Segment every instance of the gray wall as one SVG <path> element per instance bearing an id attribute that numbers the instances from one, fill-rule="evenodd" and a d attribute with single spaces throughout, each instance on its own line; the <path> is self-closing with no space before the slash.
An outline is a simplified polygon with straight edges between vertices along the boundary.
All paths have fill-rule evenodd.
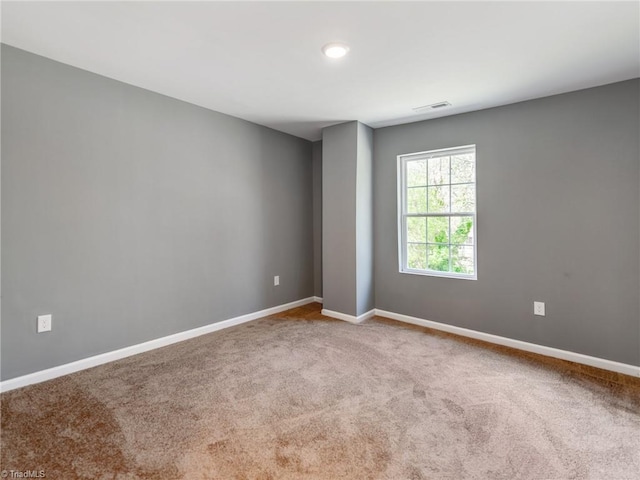
<path id="1" fill-rule="evenodd" d="M 322 141 L 317 141 L 312 143 L 312 187 L 313 209 L 313 254 L 314 260 L 313 264 L 314 286 L 314 296 L 322 297 L 323 293 L 322 286 Z"/>
<path id="2" fill-rule="evenodd" d="M 351 121 L 323 129 L 322 158 L 323 273 L 323 305 L 325 309 L 353 316 L 359 316 L 374 308 L 373 272 L 373 193 L 372 164 L 373 132 L 371 128 L 357 121 Z"/>
<path id="3" fill-rule="evenodd" d="M 348 122 L 323 129 L 322 154 L 322 215 L 323 307 L 326 309 L 356 316 L 356 300 L 357 296 L 356 285 L 356 201 L 355 190 L 356 180 L 357 132 L 358 122 Z"/>
<path id="4" fill-rule="evenodd" d="M 639 259 L 640 216 L 639 81 L 634 80 L 493 109 L 400 126 L 379 129 L 374 132 L 375 306 L 382 309 L 630 364 L 640 365 Z M 398 270 L 396 155 L 468 144 L 477 144 L 478 252 L 478 281 L 399 274 Z M 532 313 L 534 300 L 546 301 L 547 317 L 535 317 Z"/>
<path id="5" fill-rule="evenodd" d="M 357 306 L 356 317 L 366 313 L 374 308 L 373 267 L 373 171 L 373 129 L 358 122 L 357 137 L 356 190 L 356 214 L 357 298 Z"/>
<path id="6" fill-rule="evenodd" d="M 312 171 L 310 142 L 118 82 L 3 45 L 2 58 L 2 380 L 313 295 Z M 53 332 L 35 334 L 36 315 L 53 313 Z M 281 286 L 273 287 L 273 275 L 280 275 Z"/>

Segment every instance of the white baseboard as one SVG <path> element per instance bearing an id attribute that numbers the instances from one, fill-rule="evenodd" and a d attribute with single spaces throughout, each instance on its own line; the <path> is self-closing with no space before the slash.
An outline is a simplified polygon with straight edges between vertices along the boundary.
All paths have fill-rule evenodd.
<path id="1" fill-rule="evenodd" d="M 407 323 L 443 331 L 517 349 L 590 366 L 636 377 L 640 377 L 640 366 L 636 366 L 617 362 L 559 349 L 526 342 L 468 329 L 387 311 L 376 309 L 375 315 Z"/>
<path id="2" fill-rule="evenodd" d="M 178 333 L 76 361 L 0 382 L 0 392 L 4 392 L 52 379 L 158 348 L 251 321 L 314 302 L 322 303 L 322 298 L 310 297 L 296 301 Z M 535 344 L 414 317 L 378 309 L 371 310 L 357 317 L 330 310 L 322 309 L 323 315 L 353 323 L 359 323 L 374 316 L 378 316 L 447 332 L 492 343 L 591 366 L 640 378 L 640 367 Z"/>
<path id="3" fill-rule="evenodd" d="M 251 321 L 314 302 L 314 296 L 296 301 L 233 318 L 145 342 L 109 352 L 86 358 L 62 365 L 0 382 L 0 392 L 4 392 L 29 385 L 42 382 L 124 358 L 217 331 Z"/>
<path id="4" fill-rule="evenodd" d="M 321 313 L 326 316 L 349 322 L 350 323 L 357 324 L 362 322 L 374 316 L 376 311 L 373 309 L 367 312 L 356 317 L 352 315 L 346 314 L 340 312 L 324 309 L 322 309 Z"/>

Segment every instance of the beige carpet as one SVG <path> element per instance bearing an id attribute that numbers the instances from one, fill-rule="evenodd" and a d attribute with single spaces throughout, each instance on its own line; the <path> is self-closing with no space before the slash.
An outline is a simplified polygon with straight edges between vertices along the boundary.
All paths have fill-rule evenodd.
<path id="1" fill-rule="evenodd" d="M 602 383 L 581 374 L 556 370 L 532 361 L 426 330 L 376 318 L 358 326 L 321 317 L 317 304 L 274 318 L 264 319 L 40 384 L 1 394 L 1 470 L 44 470 L 47 479 L 464 479 L 591 479 L 616 480 L 640 478 L 640 400 L 637 387 Z"/>

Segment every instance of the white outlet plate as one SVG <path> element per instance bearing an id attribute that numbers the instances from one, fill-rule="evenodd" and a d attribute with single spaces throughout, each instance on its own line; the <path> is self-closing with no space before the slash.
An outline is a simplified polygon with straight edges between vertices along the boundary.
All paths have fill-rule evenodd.
<path id="1" fill-rule="evenodd" d="M 39 315 L 37 318 L 37 332 L 40 333 L 50 331 L 52 330 L 52 317 L 51 313 L 46 315 Z"/>
<path id="2" fill-rule="evenodd" d="M 274 276 L 274 286 L 279 286 L 280 282 L 280 280 L 279 276 Z"/>
<path id="3" fill-rule="evenodd" d="M 543 302 L 534 301 L 534 315 L 543 316 L 545 316 L 545 303 Z"/>

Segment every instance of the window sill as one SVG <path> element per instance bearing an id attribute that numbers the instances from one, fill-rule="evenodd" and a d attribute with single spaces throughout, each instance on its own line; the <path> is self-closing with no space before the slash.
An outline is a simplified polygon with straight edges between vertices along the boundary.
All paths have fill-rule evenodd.
<path id="1" fill-rule="evenodd" d="M 403 274 L 407 274 L 414 275 L 435 277 L 468 280 L 477 280 L 477 274 L 459 274 L 448 272 L 429 271 L 421 270 L 416 270 L 408 269 L 402 270 L 402 269 L 398 271 Z"/>

